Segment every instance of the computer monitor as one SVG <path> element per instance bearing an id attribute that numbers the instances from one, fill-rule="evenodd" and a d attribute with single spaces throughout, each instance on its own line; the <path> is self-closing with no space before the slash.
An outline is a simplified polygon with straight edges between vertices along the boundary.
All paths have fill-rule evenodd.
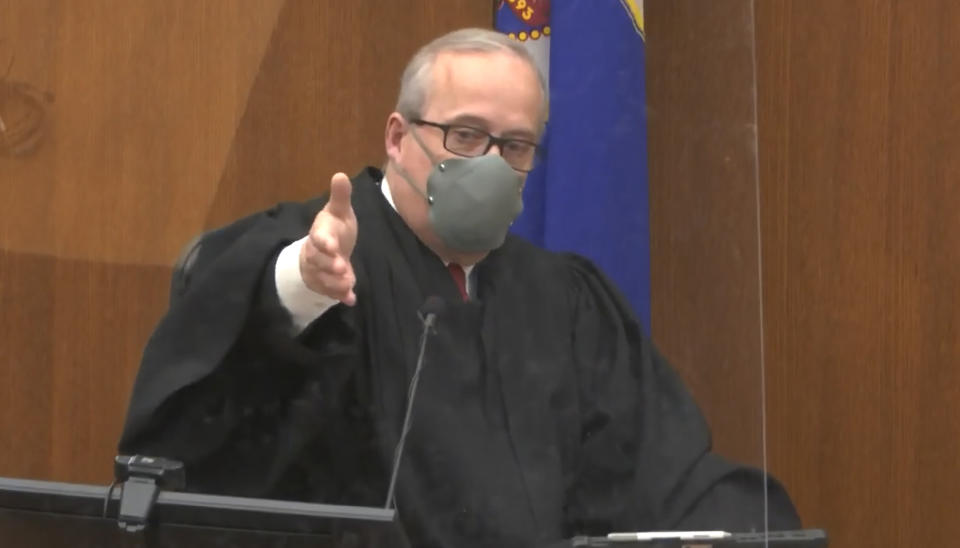
<path id="1" fill-rule="evenodd" d="M 407 548 L 408 544 L 393 510 L 371 507 L 345 506 L 168 491 L 160 491 L 153 505 L 148 525 L 143 531 L 132 533 L 121 528 L 116 518 L 121 496 L 120 490 L 102 486 L 7 478 L 0 478 L 0 539 L 4 548 L 93 548 L 114 547 L 187 548 L 195 546 L 214 546 L 218 548 L 285 548 L 368 547 Z"/>

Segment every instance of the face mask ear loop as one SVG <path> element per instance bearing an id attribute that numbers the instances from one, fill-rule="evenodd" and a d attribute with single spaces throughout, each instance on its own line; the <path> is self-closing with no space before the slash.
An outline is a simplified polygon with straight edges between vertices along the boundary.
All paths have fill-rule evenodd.
<path id="1" fill-rule="evenodd" d="M 424 189 L 420 189 L 413 181 L 406 169 L 399 164 L 391 160 L 391 162 L 397 172 L 410 186 L 415 191 L 422 196 L 429 204 L 433 205 L 433 198 L 426 193 Z M 408 124 L 411 135 L 433 166 L 437 166 L 439 163 L 429 151 L 423 142 L 412 124 Z M 444 169 L 441 165 L 440 170 Z"/>

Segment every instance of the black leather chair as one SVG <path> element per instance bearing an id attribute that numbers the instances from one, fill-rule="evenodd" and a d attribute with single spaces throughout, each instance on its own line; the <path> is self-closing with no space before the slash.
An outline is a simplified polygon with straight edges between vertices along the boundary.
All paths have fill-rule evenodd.
<path id="1" fill-rule="evenodd" d="M 199 254 L 206 233 L 201 233 L 193 237 L 182 249 L 174 265 L 171 281 L 169 300 L 169 305 L 172 306 L 175 301 L 186 289 L 189 283 L 191 270 Z"/>

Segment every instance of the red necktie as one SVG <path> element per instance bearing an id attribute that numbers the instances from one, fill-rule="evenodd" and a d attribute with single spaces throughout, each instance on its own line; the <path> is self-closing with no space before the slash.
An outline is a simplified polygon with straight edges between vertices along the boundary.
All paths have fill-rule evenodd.
<path id="1" fill-rule="evenodd" d="M 465 302 L 469 300 L 469 296 L 466 289 L 466 278 L 464 269 L 459 264 L 453 263 L 449 263 L 447 266 L 448 270 L 456 283 L 460 292 L 462 298 Z"/>

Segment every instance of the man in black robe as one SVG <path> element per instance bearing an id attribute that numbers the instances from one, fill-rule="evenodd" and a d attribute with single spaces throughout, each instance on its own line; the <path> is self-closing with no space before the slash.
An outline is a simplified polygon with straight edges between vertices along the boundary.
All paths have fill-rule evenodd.
<path id="1" fill-rule="evenodd" d="M 788 496 L 774 479 L 711 454 L 708 427 L 678 376 L 647 339 L 618 291 L 587 259 L 546 251 L 505 233 L 516 213 L 524 174 L 534 165 L 546 111 L 546 85 L 525 50 L 495 32 L 465 29 L 425 45 L 405 70 L 397 109 L 386 121 L 386 172 L 369 167 L 351 180 L 335 174 L 329 195 L 304 203 L 285 203 L 207 234 L 197 247 L 167 312 L 146 347 L 120 445 L 121 452 L 174 458 L 186 463 L 189 490 L 340 504 L 381 506 L 384 502 L 423 327 L 417 312 L 428 297 L 438 296 L 446 303 L 429 342 L 397 483 L 396 502 L 405 531 L 415 546 L 537 546 L 575 535 L 640 530 L 687 529 L 761 530 L 795 528 L 800 524 Z"/>

